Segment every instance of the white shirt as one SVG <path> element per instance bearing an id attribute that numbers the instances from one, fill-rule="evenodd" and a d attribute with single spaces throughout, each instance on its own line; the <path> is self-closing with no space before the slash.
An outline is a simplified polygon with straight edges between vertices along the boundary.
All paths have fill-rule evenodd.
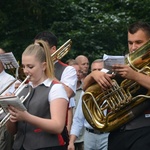
<path id="1" fill-rule="evenodd" d="M 73 122 L 71 127 L 71 131 L 70 134 L 76 135 L 78 137 L 79 136 L 81 131 L 83 127 L 87 127 L 88 128 L 93 129 L 93 128 L 87 121 L 84 116 L 82 109 L 82 97 L 84 93 L 83 90 L 80 97 L 80 98 L 78 102 L 78 104 L 73 118 Z"/>
<path id="2" fill-rule="evenodd" d="M 77 76 L 75 68 L 71 66 L 67 66 L 64 70 L 62 74 L 60 82 L 64 83 L 64 84 L 72 89 L 75 94 L 76 92 L 77 78 Z"/>
<path id="3" fill-rule="evenodd" d="M 16 79 L 11 75 L 7 73 L 3 70 L 0 74 L 0 92 L 1 92 L 11 83 Z M 2 94 L 3 96 L 4 94 L 9 92 L 10 87 Z"/>
<path id="4" fill-rule="evenodd" d="M 75 94 L 76 92 L 77 78 L 77 76 L 75 68 L 71 66 L 67 66 L 64 70 L 62 74 L 60 82 L 64 83 L 65 85 L 72 89 Z M 75 107 L 75 102 L 73 98 L 70 98 L 69 104 L 69 108 Z"/>
<path id="5" fill-rule="evenodd" d="M 75 68 L 71 66 L 68 66 L 63 70 L 60 81 L 61 82 L 73 90 L 74 94 L 76 93 L 77 80 L 77 76 Z M 69 103 L 69 108 L 74 107 L 75 107 L 75 102 L 73 98 L 70 98 Z M 54 62 L 54 63 L 55 64 L 57 61 Z"/>
<path id="6" fill-rule="evenodd" d="M 75 107 L 76 106 L 74 97 L 71 97 L 69 101 L 69 108 Z"/>
<path id="7" fill-rule="evenodd" d="M 75 68 L 71 66 L 66 66 L 62 73 L 61 77 L 60 82 L 64 83 L 65 85 L 72 89 L 75 94 L 76 92 L 77 80 L 77 76 Z M 58 62 L 58 61 L 57 59 L 54 63 L 54 64 Z"/>

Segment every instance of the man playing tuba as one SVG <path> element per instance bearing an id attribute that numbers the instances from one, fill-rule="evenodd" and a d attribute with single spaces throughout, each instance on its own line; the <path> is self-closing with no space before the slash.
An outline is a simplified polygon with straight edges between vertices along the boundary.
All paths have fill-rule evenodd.
<path id="1" fill-rule="evenodd" d="M 108 143 L 108 150 L 142 150 L 140 149 L 149 150 L 150 148 L 150 141 L 149 143 L 150 135 L 150 101 L 144 101 L 141 106 L 139 109 L 145 110 L 133 119 L 127 123 L 122 125 L 122 127 L 120 127 L 115 130 L 111 131 L 109 136 Z M 129 26 L 128 31 L 128 42 L 129 54 L 132 53 L 136 52 L 139 48 L 149 41 L 150 37 L 150 25 L 146 23 L 142 22 L 138 22 Z M 137 83 L 144 88 L 149 91 L 150 89 L 150 76 L 142 73 L 131 68 L 131 66 L 126 64 L 127 65 L 115 64 L 117 65 L 113 65 L 113 72 L 118 75 L 125 79 L 127 79 L 133 81 Z M 113 86 L 113 84 L 112 79 L 115 75 L 103 73 L 105 72 L 94 71 L 85 78 L 83 87 L 85 91 L 92 83 L 97 82 L 103 90 L 107 90 L 109 88 Z M 146 108 L 144 105 L 145 103 L 147 106 Z"/>

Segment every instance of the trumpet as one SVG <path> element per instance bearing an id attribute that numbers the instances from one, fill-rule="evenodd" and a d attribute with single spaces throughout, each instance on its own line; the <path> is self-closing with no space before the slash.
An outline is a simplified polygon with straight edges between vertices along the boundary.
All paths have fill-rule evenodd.
<path id="1" fill-rule="evenodd" d="M 14 95 L 17 96 L 17 99 L 18 97 L 22 104 L 27 98 L 28 98 L 31 92 L 31 88 L 29 85 L 29 90 L 26 96 L 22 96 L 19 98 L 18 96 L 23 89 L 27 86 L 26 81 L 30 78 L 29 74 L 25 79 L 19 86 L 16 90 L 15 89 Z M 10 118 L 10 113 L 6 112 L 8 111 L 3 111 L 6 110 L 2 107 L 1 106 L 0 115 L 4 116 L 3 115 L 5 116 L 3 118 L 0 122 L 0 127 L 4 126 L 6 123 Z"/>

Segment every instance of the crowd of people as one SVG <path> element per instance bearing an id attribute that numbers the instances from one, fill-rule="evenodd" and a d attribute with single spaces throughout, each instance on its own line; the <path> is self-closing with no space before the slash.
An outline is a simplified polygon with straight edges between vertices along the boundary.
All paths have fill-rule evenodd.
<path id="1" fill-rule="evenodd" d="M 29 77 L 27 85 L 22 89 L 18 96 L 26 95 L 31 88 L 30 94 L 23 104 L 27 109 L 23 111 L 16 107 L 9 105 L 8 110 L 11 116 L 4 126 L 0 127 L 0 149 L 3 150 L 142 150 L 140 149 L 149 150 L 150 148 L 149 135 L 150 127 L 150 102 L 148 101 L 149 97 L 135 108 L 141 112 L 127 123 L 110 132 L 103 132 L 93 128 L 87 120 L 83 113 L 82 106 L 82 97 L 87 88 L 94 83 L 98 83 L 102 90 L 106 90 L 112 87 L 113 83 L 112 79 L 119 77 L 133 81 L 140 85 L 141 91 L 150 90 L 150 75 L 134 69 L 128 64 L 114 64 L 112 67 L 114 74 L 107 73 L 101 70 L 105 69 L 103 59 L 96 59 L 90 63 L 88 57 L 81 55 L 71 58 L 65 62 L 57 59 L 54 62 L 50 56 L 57 50 L 57 38 L 53 33 L 44 31 L 37 34 L 34 39 L 34 42 L 25 49 L 22 54 L 22 63 L 24 74 Z M 137 22 L 130 25 L 128 29 L 128 44 L 129 54 L 134 52 L 148 42 L 150 38 L 150 24 L 143 22 Z M 15 84 L 16 86 L 15 78 L 7 73 L 4 68 L 2 62 L 0 62 L 0 92 L 4 90 L 9 83 L 13 83 L 5 92 L 2 96 L 15 92 Z M 4 112 L 0 114 L 1 121 L 6 114 Z M 2 49 L 0 49 L 0 54 L 4 54 L 6 52 Z M 149 52 L 147 52 L 148 58 L 149 56 Z M 136 93 L 137 96 L 140 93 Z"/>

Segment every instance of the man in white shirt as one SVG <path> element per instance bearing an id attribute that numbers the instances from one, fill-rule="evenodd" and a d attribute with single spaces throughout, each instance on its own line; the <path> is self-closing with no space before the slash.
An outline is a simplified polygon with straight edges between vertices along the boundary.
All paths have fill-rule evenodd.
<path id="1" fill-rule="evenodd" d="M 9 93 L 10 88 L 14 88 L 13 84 L 12 85 L 13 86 L 8 86 L 11 85 L 11 83 L 15 83 L 13 82 L 16 81 L 14 77 L 11 75 L 5 72 L 4 67 L 1 61 L 0 62 L 0 93 L 1 93 L 0 95 L 5 95 L 8 91 Z M 12 150 L 12 146 L 13 140 L 14 137 L 7 131 L 5 125 L 1 127 L 0 130 L 0 150 Z M 2 120 L 4 116 L 3 110 L 1 110 L 0 115 L 0 120 Z M 0 54 L 2 54 L 6 52 L 2 49 L 0 49 Z"/>

